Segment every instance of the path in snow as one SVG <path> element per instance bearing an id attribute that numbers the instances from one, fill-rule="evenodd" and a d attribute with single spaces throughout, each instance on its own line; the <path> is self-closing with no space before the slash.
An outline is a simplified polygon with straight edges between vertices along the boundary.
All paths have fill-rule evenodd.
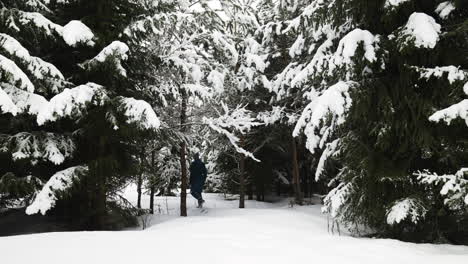
<path id="1" fill-rule="evenodd" d="M 326 217 L 320 214 L 320 206 L 316 206 L 288 208 L 284 203 L 272 204 L 247 201 L 247 209 L 236 209 L 237 201 L 225 201 L 221 195 L 210 194 L 205 197 L 208 212 L 203 215 L 199 209 L 195 208 L 193 198 L 189 200 L 189 217 L 181 218 L 175 215 L 178 211 L 178 198 L 167 198 L 167 209 L 165 197 L 157 199 L 156 203 L 161 205 L 162 215 L 155 215 L 148 229 L 116 232 L 83 232 L 51 233 L 0 238 L 0 255 L 1 263 L 69 264 L 100 263 L 118 264 L 149 263 L 200 263 L 204 264 L 255 263 L 322 263 L 371 264 L 433 263 L 464 264 L 468 263 L 468 247 L 444 245 L 415 244 L 386 239 L 365 239 L 327 234 Z M 134 193 L 125 193 L 129 200 L 134 201 Z"/>

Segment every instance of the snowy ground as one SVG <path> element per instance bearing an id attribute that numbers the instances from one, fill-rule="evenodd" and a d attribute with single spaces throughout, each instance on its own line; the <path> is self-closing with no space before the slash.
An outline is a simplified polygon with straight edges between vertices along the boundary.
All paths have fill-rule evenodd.
<path id="1" fill-rule="evenodd" d="M 178 218 L 178 198 L 160 198 L 155 201 L 161 211 L 152 218 L 149 227 L 145 230 L 135 230 L 115 232 L 85 232 L 51 233 L 0 238 L 0 261 L 5 264 L 26 263 L 44 264 L 123 263 L 201 263 L 205 264 L 242 263 L 325 263 L 329 264 L 338 263 L 381 264 L 394 263 L 429 263 L 468 264 L 468 247 L 444 245 L 414 244 L 385 239 L 363 239 L 328 234 L 326 217 L 320 214 L 320 206 L 314 206 L 289 208 L 286 201 L 273 204 L 248 201 L 244 210 L 237 209 L 237 201 L 225 201 L 222 195 L 209 194 L 205 196 L 207 213 L 195 208 L 195 201 L 189 197 L 189 218 Z M 130 201 L 134 202 L 136 196 L 133 190 L 125 193 Z M 142 205 L 147 206 L 148 200 L 146 196 Z"/>

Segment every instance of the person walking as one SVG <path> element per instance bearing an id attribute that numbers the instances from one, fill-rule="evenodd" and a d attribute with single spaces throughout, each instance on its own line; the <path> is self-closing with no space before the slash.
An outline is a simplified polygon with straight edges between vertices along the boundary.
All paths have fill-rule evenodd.
<path id="1" fill-rule="evenodd" d="M 204 163 L 201 161 L 198 153 L 196 153 L 193 157 L 194 159 L 190 166 L 190 179 L 189 179 L 191 194 L 198 202 L 198 204 L 197 208 L 202 208 L 204 202 L 205 202 L 202 197 L 202 193 L 206 179 L 207 175 L 207 170 Z"/>

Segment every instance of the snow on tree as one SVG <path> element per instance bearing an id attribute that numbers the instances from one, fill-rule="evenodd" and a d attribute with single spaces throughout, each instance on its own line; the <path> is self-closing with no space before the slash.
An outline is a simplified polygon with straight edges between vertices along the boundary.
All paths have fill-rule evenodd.
<path id="1" fill-rule="evenodd" d="M 27 113 L 31 115 L 37 115 L 47 107 L 49 102 L 42 96 L 37 94 L 28 92 L 9 84 L 3 83 L 0 84 L 4 91 L 10 98 L 13 103 L 17 108 L 19 112 L 23 113 Z"/>
<path id="2" fill-rule="evenodd" d="M 76 148 L 74 143 L 70 136 L 63 135 L 45 132 L 36 132 L 34 133 L 22 132 L 11 136 L 9 135 L 0 135 L 0 143 L 2 147 L 0 151 L 12 153 L 12 159 L 15 161 L 23 159 L 28 159 L 33 164 L 37 163 L 38 160 L 46 160 L 58 165 L 62 164 L 66 159 L 72 156 Z"/>
<path id="3" fill-rule="evenodd" d="M 38 192 L 33 202 L 28 206 L 26 210 L 26 214 L 30 215 L 40 213 L 44 215 L 51 209 L 54 207 L 57 200 L 57 192 L 65 191 L 72 186 L 73 182 L 79 178 L 81 174 L 85 173 L 89 169 L 85 166 L 76 166 L 58 172 L 54 174 L 44 186 L 41 191 Z"/>
<path id="4" fill-rule="evenodd" d="M 231 111 L 226 104 L 222 103 L 224 113 L 218 117 L 214 118 L 208 118 L 204 117 L 203 122 L 209 125 L 212 129 L 221 134 L 225 135 L 234 147 L 236 151 L 246 156 L 251 158 L 256 161 L 260 161 L 255 158 L 253 154 L 245 150 L 241 147 L 238 144 L 240 140 L 238 136 L 233 131 L 244 134 L 250 131 L 253 127 L 258 126 L 263 124 L 259 122 L 256 122 L 254 117 L 252 117 L 251 113 L 245 107 L 239 106 Z"/>
<path id="5" fill-rule="evenodd" d="M 14 85 L 18 85 L 22 89 L 30 92 L 34 92 L 34 86 L 25 73 L 11 60 L 7 58 L 0 54 L 0 78 L 4 81 Z"/>
<path id="6" fill-rule="evenodd" d="M 435 122 L 443 121 L 450 125 L 453 120 L 459 118 L 464 119 L 466 124 L 468 127 L 468 99 L 465 99 L 458 103 L 450 106 L 447 108 L 438 111 L 429 117 L 429 120 Z"/>
<path id="7" fill-rule="evenodd" d="M 118 71 L 122 76 L 126 76 L 126 71 L 120 63 L 128 58 L 127 54 L 129 51 L 129 47 L 124 43 L 120 41 L 114 41 L 106 47 L 96 56 L 90 60 L 82 64 L 83 67 L 97 67 L 104 62 L 110 58 L 115 59 L 115 65 Z"/>
<path id="8" fill-rule="evenodd" d="M 18 110 L 17 106 L 13 103 L 10 97 L 4 90 L 0 88 L 0 106 L 3 114 L 6 113 L 10 113 L 14 115 L 16 115 L 18 111 Z"/>
<path id="9" fill-rule="evenodd" d="M 450 15 L 456 8 L 452 2 L 450 1 L 447 1 L 440 3 L 437 7 L 435 11 L 439 16 L 439 17 L 443 19 L 447 19 Z"/>
<path id="10" fill-rule="evenodd" d="M 36 57 L 30 55 L 29 51 L 20 44 L 17 40 L 10 36 L 6 34 L 0 33 L 0 44 L 2 44 L 0 50 L 4 50 L 10 57 L 10 59 L 16 59 L 21 66 L 30 74 L 36 79 L 40 80 L 44 80 L 49 83 L 52 89 L 56 92 L 58 92 L 58 88 L 56 83 L 60 81 L 64 81 L 64 77 L 62 73 L 52 64 L 44 61 L 40 58 Z"/>
<path id="11" fill-rule="evenodd" d="M 333 134 L 334 130 L 345 122 L 346 113 L 352 104 L 352 100 L 349 94 L 351 87 L 352 89 L 353 82 L 338 82 L 313 99 L 311 103 L 305 108 L 295 127 L 293 134 L 294 136 L 298 136 L 302 128 L 307 137 L 306 146 L 313 153 L 317 147 L 322 148 L 327 141 Z M 331 121 L 329 121 L 329 125 L 324 122 L 330 118 L 331 114 Z"/>
<path id="12" fill-rule="evenodd" d="M 84 24 L 80 21 L 76 20 L 72 20 L 74 21 L 71 21 L 63 27 L 63 31 L 62 33 L 64 41 L 69 45 L 73 47 L 78 46 L 76 45 L 80 43 L 85 44 L 90 46 L 94 46 L 95 42 L 93 40 L 95 37 L 92 31 Z"/>
<path id="13" fill-rule="evenodd" d="M 400 33 L 398 36 L 398 40 L 400 43 L 400 49 L 402 49 L 409 45 L 413 45 L 417 48 L 424 48 L 433 49 L 436 45 L 439 40 L 439 36 L 441 32 L 441 25 L 436 22 L 434 18 L 424 13 L 415 12 L 410 16 L 406 25 L 402 28 Z"/>
<path id="14" fill-rule="evenodd" d="M 88 104 L 102 105 L 104 101 L 108 98 L 106 91 L 103 87 L 94 83 L 89 83 L 85 85 L 81 85 L 71 89 L 66 89 L 52 98 L 48 104 L 38 113 L 37 120 L 38 124 L 41 125 L 48 121 L 55 121 L 59 118 L 66 117 L 71 117 L 78 118 L 82 116 Z"/>
<path id="15" fill-rule="evenodd" d="M 412 198 L 408 198 L 395 202 L 393 206 L 388 210 L 387 215 L 387 225 L 394 225 L 399 223 L 406 219 L 407 219 L 413 223 L 416 224 L 426 216 L 427 210 L 421 202 L 416 199 Z"/>
<path id="16" fill-rule="evenodd" d="M 462 168 L 454 174 L 448 174 L 440 175 L 436 173 L 427 170 L 414 173 L 417 178 L 422 184 L 431 186 L 435 186 L 440 189 L 440 194 L 445 197 L 444 202 L 450 209 L 455 210 L 463 210 L 468 204 L 468 168 Z"/>
<path id="17" fill-rule="evenodd" d="M 148 103 L 142 100 L 137 100 L 133 98 L 119 98 L 120 103 L 119 107 L 126 117 L 128 123 L 134 123 L 143 128 L 141 129 L 158 129 L 160 126 L 160 121 L 153 109 Z"/>

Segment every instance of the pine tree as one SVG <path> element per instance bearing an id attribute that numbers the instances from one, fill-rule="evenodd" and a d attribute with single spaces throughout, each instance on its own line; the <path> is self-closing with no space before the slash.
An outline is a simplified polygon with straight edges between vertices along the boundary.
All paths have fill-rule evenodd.
<path id="1" fill-rule="evenodd" d="M 128 84 L 127 71 L 123 65 L 131 52 L 129 46 L 118 40 L 122 30 L 128 25 L 133 17 L 147 10 L 143 4 L 130 1 L 103 1 L 90 2 L 84 1 L 48 2 L 39 7 L 47 7 L 42 14 L 23 11 L 15 3 L 2 9 L 2 24 L 6 25 L 4 37 L 10 45 L 2 45 L 2 53 L 17 60 L 22 69 L 7 59 L 2 59 L 2 81 L 9 83 L 9 96 L 18 110 L 27 114 L 25 118 L 36 119 L 38 124 L 26 130 L 32 135 L 23 133 L 8 137 L 3 141 L 6 150 L 14 160 L 29 159 L 33 165 L 44 158 L 57 165 L 65 163 L 69 168 L 55 173 L 52 177 L 44 177 L 47 182 L 27 209 L 27 214 L 46 213 L 58 202 L 60 206 L 55 210 L 68 210 L 64 203 L 75 203 L 76 212 L 68 212 L 68 216 L 76 214 L 84 219 L 81 227 L 102 229 L 109 228 L 108 213 L 115 204 L 116 192 L 128 179 L 133 170 L 131 141 L 136 137 L 143 136 L 142 132 L 159 128 L 160 122 L 150 105 L 144 101 L 133 98 L 136 94 Z M 35 54 L 52 58 L 56 66 L 48 64 L 37 57 L 33 57 L 7 34 L 13 35 Z M 45 15 L 62 22 L 76 18 L 63 27 L 48 20 Z M 47 49 L 54 44 L 65 53 L 60 53 Z M 30 38 L 30 28 L 37 30 L 37 38 Z M 73 54 L 70 59 L 61 54 Z M 77 86 L 72 83 L 86 83 Z M 86 204 L 89 206 L 77 206 L 77 204 Z M 34 63 L 25 64 L 28 60 Z M 61 74 L 58 69 L 64 69 Z"/>
<path id="2" fill-rule="evenodd" d="M 444 230 L 449 224 L 447 216 L 452 214 L 444 204 L 437 192 L 428 196 L 426 186 L 422 185 L 412 174 L 420 170 L 420 179 L 424 179 L 425 169 L 441 173 L 449 172 L 453 175 L 462 175 L 460 169 L 466 162 L 465 125 L 454 118 L 464 116 L 464 110 L 458 104 L 463 97 L 463 86 L 466 81 L 466 60 L 452 54 L 466 53 L 466 5 L 458 2 L 420 1 L 312 1 L 302 9 L 291 8 L 300 11 L 295 18 L 284 21 L 283 33 L 290 32 L 299 35 L 290 50 L 291 57 L 296 54 L 307 54 L 298 62 L 290 63 L 282 73 L 285 87 L 302 88 L 311 102 L 305 108 L 293 134 L 298 135 L 303 130 L 307 138 L 306 146 L 311 152 L 322 151 L 316 174 L 318 180 L 325 179 L 328 170 L 326 166 L 331 160 L 338 160 L 341 168 L 334 177 L 329 178 L 329 185 L 336 186 L 326 197 L 324 211 L 350 225 L 363 224 L 388 235 L 404 238 L 401 230 L 412 231 L 412 239 L 432 240 L 447 236 Z M 453 120 L 448 128 L 430 121 Z M 394 220 L 395 210 L 402 210 L 403 219 Z M 455 222 L 465 221 L 461 210 Z M 454 104 L 454 108 L 434 112 Z M 447 94 L 447 87 L 451 87 L 453 93 Z M 422 27 L 428 29 L 421 34 Z"/>

